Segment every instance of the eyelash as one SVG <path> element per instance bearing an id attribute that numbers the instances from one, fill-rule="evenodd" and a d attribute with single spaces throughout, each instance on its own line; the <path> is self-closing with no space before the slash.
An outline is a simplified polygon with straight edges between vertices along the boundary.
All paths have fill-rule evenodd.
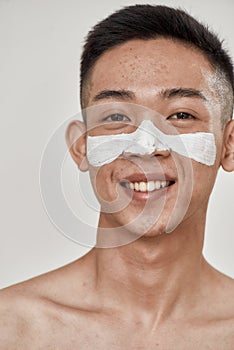
<path id="1" fill-rule="evenodd" d="M 131 121 L 130 118 L 123 114 L 118 113 L 114 113 L 104 118 L 103 121 L 108 121 L 108 120 L 112 121 L 116 122 L 114 121 L 120 122 L 127 121 Z M 114 120 L 110 118 L 114 116 L 123 117 L 123 119 L 121 120 L 116 119 L 118 120 Z M 125 117 L 125 121 L 124 119 Z"/>
<path id="2" fill-rule="evenodd" d="M 167 119 L 180 120 L 186 120 L 197 119 L 194 116 L 189 113 L 183 112 L 179 112 L 175 113 L 169 116 Z M 180 115 L 180 117 L 179 118 L 174 118 L 174 116 L 178 116 L 177 117 Z"/>

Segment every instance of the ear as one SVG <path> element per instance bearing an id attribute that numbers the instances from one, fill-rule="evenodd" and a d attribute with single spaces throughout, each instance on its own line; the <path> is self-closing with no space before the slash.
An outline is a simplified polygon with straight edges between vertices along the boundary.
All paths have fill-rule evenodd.
<path id="1" fill-rule="evenodd" d="M 234 120 L 230 120 L 227 124 L 224 131 L 223 144 L 223 146 L 221 158 L 221 164 L 224 170 L 230 172 L 234 171 Z"/>
<path id="2" fill-rule="evenodd" d="M 71 122 L 68 126 L 66 130 L 66 142 L 68 146 L 71 155 L 78 167 L 81 171 L 87 171 L 89 167 L 88 162 L 86 156 L 86 128 L 84 123 L 80 121 L 76 120 Z"/>

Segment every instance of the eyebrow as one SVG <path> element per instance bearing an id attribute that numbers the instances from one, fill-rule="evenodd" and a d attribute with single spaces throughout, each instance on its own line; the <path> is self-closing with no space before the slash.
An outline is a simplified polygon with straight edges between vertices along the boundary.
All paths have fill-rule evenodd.
<path id="1" fill-rule="evenodd" d="M 191 88 L 174 88 L 172 89 L 167 89 L 163 90 L 160 94 L 163 98 L 167 98 L 182 97 L 186 97 L 199 98 L 205 101 L 207 101 L 207 100 L 203 93 L 199 90 Z"/>
<path id="2" fill-rule="evenodd" d="M 122 90 L 104 90 L 100 92 L 96 95 L 94 96 L 93 101 L 97 101 L 99 100 L 111 98 L 115 98 L 121 100 L 130 100 L 134 99 L 135 95 L 132 91 L 126 90 L 120 89 Z"/>
<path id="3" fill-rule="evenodd" d="M 170 89 L 163 89 L 159 94 L 162 98 L 167 99 L 187 97 L 190 98 L 198 98 L 204 101 L 208 101 L 202 92 L 202 91 L 196 89 L 190 88 L 174 88 Z M 94 96 L 93 101 L 98 101 L 104 99 L 109 99 L 113 98 L 119 100 L 132 100 L 136 97 L 133 91 L 127 90 L 122 89 L 120 90 L 104 90 L 100 92 Z"/>

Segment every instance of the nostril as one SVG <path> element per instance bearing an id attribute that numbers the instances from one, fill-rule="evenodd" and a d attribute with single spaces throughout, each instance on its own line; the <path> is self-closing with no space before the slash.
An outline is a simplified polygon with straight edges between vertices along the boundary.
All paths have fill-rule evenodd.
<path id="1" fill-rule="evenodd" d="M 155 149 L 155 150 L 152 154 L 155 156 L 167 156 L 171 153 L 171 149 L 169 148 L 165 148 L 167 149 Z"/>

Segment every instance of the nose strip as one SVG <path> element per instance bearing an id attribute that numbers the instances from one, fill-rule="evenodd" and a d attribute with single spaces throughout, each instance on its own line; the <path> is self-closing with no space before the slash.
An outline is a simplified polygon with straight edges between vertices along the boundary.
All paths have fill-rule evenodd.
<path id="1" fill-rule="evenodd" d="M 135 132 L 126 134 L 95 136 L 87 136 L 87 157 L 90 164 L 94 166 L 101 166 L 110 163 L 125 152 L 142 155 L 152 153 L 156 150 L 160 151 L 171 150 L 183 156 L 188 157 L 196 161 L 209 166 L 214 164 L 216 156 L 216 148 L 214 136 L 212 133 L 199 132 L 195 133 L 174 135 L 168 135 L 159 130 L 150 120 L 143 120 L 142 122 Z"/>

